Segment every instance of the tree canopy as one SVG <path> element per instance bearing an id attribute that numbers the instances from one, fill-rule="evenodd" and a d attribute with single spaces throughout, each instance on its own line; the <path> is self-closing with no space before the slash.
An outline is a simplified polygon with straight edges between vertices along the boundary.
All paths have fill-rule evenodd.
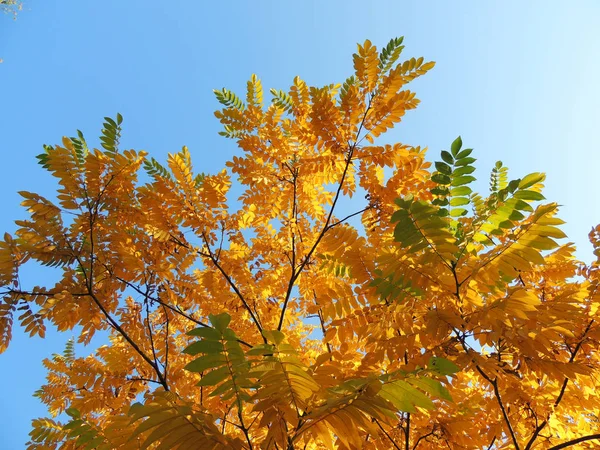
<path id="1" fill-rule="evenodd" d="M 89 356 L 75 354 L 73 340 L 62 352 L 44 361 L 48 382 L 35 394 L 48 408 L 50 417 L 34 419 L 28 449 L 404 449 L 597 448 L 600 437 L 598 378 L 600 328 L 595 318 L 598 312 L 599 259 L 590 264 L 576 260 L 573 243 L 565 243 L 557 204 L 545 201 L 541 172 L 511 179 L 501 161 L 491 170 L 489 193 L 474 193 L 475 157 L 459 136 L 433 165 L 425 159 L 425 148 L 379 142 L 419 101 L 406 85 L 435 66 L 422 58 L 400 61 L 403 39 L 397 37 L 380 51 L 367 39 L 353 56 L 355 73 L 342 83 L 312 88 L 297 76 L 288 90 L 270 89 L 271 102 L 264 102 L 261 80 L 253 74 L 242 97 L 225 88 L 214 92 L 222 108 L 214 114 L 223 126 L 222 136 L 236 141 L 241 151 L 217 174 L 194 172 L 190 150 L 169 154 L 165 165 L 143 151 L 120 149 L 123 117 L 105 118 L 99 149 L 89 146 L 82 132 L 44 150 L 37 159 L 58 181 L 57 195 L 20 192 L 29 218 L 17 221 L 17 232 L 0 240 L 0 351 L 8 347 L 14 320 L 32 336 L 44 336 L 46 325 L 76 333 L 78 343 L 88 343 L 97 331 L 109 330 L 109 340 Z M 47 286 L 22 284 L 19 268 L 31 262 L 55 268 L 56 282 Z M 357 208 L 349 214 L 340 213 L 340 202 L 348 197 Z M 589 234 L 600 259 L 600 226 Z"/>
<path id="2" fill-rule="evenodd" d="M 15 0 L 0 0 L 0 11 L 4 12 L 5 13 L 10 13 L 16 16 L 17 12 L 21 10 L 22 8 L 22 2 Z"/>

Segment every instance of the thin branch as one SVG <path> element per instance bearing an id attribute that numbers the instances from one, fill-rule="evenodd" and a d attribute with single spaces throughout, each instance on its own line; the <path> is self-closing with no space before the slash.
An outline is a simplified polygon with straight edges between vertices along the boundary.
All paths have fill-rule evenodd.
<path id="1" fill-rule="evenodd" d="M 295 231 L 297 224 L 296 220 L 297 210 L 297 179 L 299 171 L 298 169 L 292 170 L 290 167 L 293 177 L 293 191 L 292 208 L 290 220 L 290 225 L 292 220 L 294 220 L 295 227 L 290 226 L 291 236 L 291 246 L 292 254 L 290 264 L 291 262 L 291 277 L 293 277 L 295 272 L 296 266 L 296 246 L 295 237 L 296 235 Z"/>
<path id="2" fill-rule="evenodd" d="M 373 419 L 382 432 L 383 432 L 388 439 L 394 446 L 397 450 L 401 450 L 400 446 L 395 442 L 389 434 L 382 426 L 377 419 L 373 418 Z"/>
<path id="3" fill-rule="evenodd" d="M 569 364 L 573 362 L 582 345 L 585 340 L 587 334 L 590 330 L 595 320 L 591 320 L 584 331 L 581 338 L 578 342 L 575 348 L 571 353 L 571 356 L 569 360 Z M 524 450 L 530 450 L 538 436 L 547 424 L 550 417 L 549 414 L 547 418 L 537 426 L 535 430 L 527 444 Z M 553 410 L 555 410 L 561 402 L 564 396 L 570 378 L 565 378 L 562 385 L 557 398 L 554 403 L 554 407 Z"/>
<path id="4" fill-rule="evenodd" d="M 405 436 L 405 450 L 410 450 L 410 420 L 411 416 L 410 413 L 406 413 L 406 417 Z"/>
<path id="5" fill-rule="evenodd" d="M 165 321 L 166 319 L 165 327 L 166 325 L 165 332 L 165 355 L 164 372 L 165 382 L 167 379 L 169 360 L 169 330 L 170 322 L 168 314 L 168 312 L 164 306 L 163 307 L 163 311 L 165 315 Z"/>
<path id="6" fill-rule="evenodd" d="M 146 298 L 145 302 L 146 320 L 145 319 L 147 330 L 148 328 L 151 349 L 152 351 L 154 361 L 156 366 L 158 367 L 158 360 L 154 343 L 153 330 L 150 321 L 150 317 L 149 302 L 147 298 Z"/>
<path id="7" fill-rule="evenodd" d="M 88 294 L 101 311 L 109 323 L 131 346 L 153 369 L 156 373 L 161 384 L 167 392 L 169 388 L 157 364 L 150 359 L 145 353 L 110 314 L 98 298 L 93 291 L 93 274 L 88 275 L 82 260 L 75 252 L 70 242 L 66 240 L 67 244 L 73 253 L 75 259 L 81 268 Z M 93 222 L 91 219 L 90 224 L 90 234 L 92 242 L 91 245 L 90 258 L 91 260 L 90 267 L 93 271 L 93 257 L 92 253 L 93 249 Z"/>
<path id="8" fill-rule="evenodd" d="M 35 291 L 26 291 L 9 288 L 4 291 L 0 291 L 0 295 L 12 294 L 16 294 L 16 296 L 42 296 L 53 297 L 59 293 Z M 90 294 L 86 293 L 68 293 L 73 297 L 86 297 Z"/>
<path id="9" fill-rule="evenodd" d="M 293 287 L 297 279 L 302 271 L 308 263 L 319 244 L 328 230 L 331 222 L 336 205 L 340 197 L 348 171 L 352 162 L 352 158 L 357 146 L 357 142 L 365 122 L 366 118 L 371 106 L 371 102 L 369 102 L 357 131 L 355 142 L 349 147 L 348 154 L 344 168 L 329 212 L 323 227 L 309 251 L 298 268 L 293 274 L 289 281 L 281 312 L 277 330 L 281 331 L 285 315 Z"/>
<path id="10" fill-rule="evenodd" d="M 211 250 L 209 244 L 208 239 L 203 231 L 202 236 L 206 246 L 208 253 L 200 253 L 200 254 L 209 258 L 214 265 L 221 273 L 227 282 L 236 294 L 249 314 L 252 320 L 256 326 L 262 336 L 262 327 L 256 316 L 240 291 L 227 272 L 223 268 Z"/>
<path id="11" fill-rule="evenodd" d="M 505 422 L 507 426 L 514 445 L 516 450 L 520 450 L 520 447 L 513 428 L 505 408 L 502 401 L 498 387 L 497 379 L 493 380 L 492 384 L 496 398 L 501 410 Z"/>
<path id="12" fill-rule="evenodd" d="M 195 323 L 203 327 L 209 327 L 211 326 L 199 320 L 194 318 L 190 315 L 175 307 L 169 304 L 164 302 L 157 297 L 151 296 L 141 290 L 141 288 L 130 282 L 124 279 L 119 277 L 115 277 L 116 280 L 125 284 L 130 288 L 134 290 L 138 293 L 142 295 L 146 298 L 151 300 L 170 310 Z"/>
<path id="13" fill-rule="evenodd" d="M 578 438 L 568 441 L 549 448 L 548 450 L 558 450 L 572 446 L 577 444 L 578 443 L 590 440 L 600 440 L 600 434 L 593 434 L 595 435 L 591 435 Z"/>
<path id="14" fill-rule="evenodd" d="M 414 446 L 413 445 L 413 450 L 416 450 L 421 440 L 426 439 L 427 439 L 427 437 L 434 435 L 435 431 L 436 431 L 435 426 L 434 427 L 431 432 L 428 433 L 419 437 L 416 442 Z"/>
<path id="15" fill-rule="evenodd" d="M 110 314 L 102 304 L 95 294 L 90 289 L 89 295 L 99 308 L 106 318 L 111 326 L 129 343 L 132 347 L 155 371 L 164 389 L 168 391 L 169 388 L 157 364 L 152 361 L 141 349 Z"/>
<path id="16" fill-rule="evenodd" d="M 358 211 L 347 216 L 340 220 L 329 225 L 328 229 L 332 229 L 332 228 L 345 222 L 345 221 L 366 211 L 373 208 L 373 205 L 369 205 L 364 208 L 359 211 Z"/>
<path id="17" fill-rule="evenodd" d="M 317 299 L 316 292 L 313 288 L 313 297 L 316 305 L 319 306 L 318 313 L 318 317 L 320 322 L 321 328 L 324 337 L 325 339 L 326 332 L 325 323 L 322 311 L 322 309 L 319 305 Z M 332 350 L 331 346 L 329 342 L 326 342 L 326 346 L 329 354 L 331 355 L 332 354 Z"/>
<path id="18" fill-rule="evenodd" d="M 148 295 L 147 298 L 153 301 L 187 319 L 196 324 L 206 328 L 210 328 L 210 325 L 201 321 L 186 313 L 180 309 L 162 301 L 160 298 Z M 114 277 L 119 281 L 125 284 L 129 287 L 134 290 L 141 295 L 146 296 L 146 293 L 139 288 L 139 287 L 132 283 L 119 277 Z M 240 339 L 236 339 L 239 343 L 251 349 L 252 345 Z M 86 296 L 89 294 L 81 294 Z"/>
<path id="19" fill-rule="evenodd" d="M 162 387 L 162 383 L 159 381 L 143 377 L 140 377 L 137 376 L 133 377 L 127 377 L 126 379 L 129 381 L 138 381 L 149 382 L 161 385 Z"/>
<path id="20" fill-rule="evenodd" d="M 483 370 L 479 365 L 475 363 L 475 368 L 482 376 L 487 381 L 492 385 L 496 399 L 500 407 L 503 417 L 516 450 L 520 449 L 515 433 L 505 408 L 503 403 L 501 397 L 498 387 L 497 378 L 493 379 L 483 371 Z M 458 330 L 454 329 L 455 335 L 456 333 L 458 339 L 466 353 L 469 354 L 470 350 L 465 341 L 464 335 L 463 337 Z"/>

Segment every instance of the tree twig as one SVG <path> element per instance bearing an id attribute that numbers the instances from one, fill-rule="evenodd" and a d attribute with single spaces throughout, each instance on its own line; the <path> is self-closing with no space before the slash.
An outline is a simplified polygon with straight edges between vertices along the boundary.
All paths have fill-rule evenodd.
<path id="1" fill-rule="evenodd" d="M 590 440 L 600 440 L 600 434 L 595 434 L 593 435 L 585 436 L 570 440 L 554 446 L 550 447 L 548 450 L 558 450 L 572 446 L 577 444 L 578 443 Z"/>
<path id="2" fill-rule="evenodd" d="M 369 102 L 362 119 L 356 134 L 356 138 L 353 144 L 349 148 L 344 168 L 329 212 L 324 225 L 312 246 L 300 265 L 290 278 L 284 300 L 277 329 L 281 331 L 285 315 L 292 291 L 294 284 L 302 271 L 308 263 L 316 249 L 326 233 L 329 229 L 329 225 L 332 219 L 335 207 L 340 197 L 349 168 L 352 162 L 352 158 L 357 146 L 357 142 L 365 122 L 366 118 L 372 104 Z"/>

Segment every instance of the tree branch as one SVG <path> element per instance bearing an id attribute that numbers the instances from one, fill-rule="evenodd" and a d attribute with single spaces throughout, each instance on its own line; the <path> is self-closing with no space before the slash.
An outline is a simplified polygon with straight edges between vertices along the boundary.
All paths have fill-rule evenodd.
<path id="1" fill-rule="evenodd" d="M 262 327 L 256 316 L 240 291 L 232 279 L 223 268 L 212 252 L 210 248 L 208 240 L 204 232 L 202 234 L 208 253 L 200 253 L 200 254 L 209 258 L 214 265 L 221 273 L 238 297 L 249 314 L 252 320 L 256 326 L 262 337 Z M 265 339 L 263 335 L 263 340 Z"/>
<path id="2" fill-rule="evenodd" d="M 550 447 L 548 450 L 558 450 L 572 446 L 578 443 L 590 440 L 600 440 L 600 434 L 593 434 L 595 435 L 591 435 L 578 438 Z"/>
<path id="3" fill-rule="evenodd" d="M 278 327 L 278 331 L 281 331 L 286 311 L 293 287 L 300 274 L 309 261 L 325 234 L 330 228 L 330 223 L 332 219 L 335 207 L 340 197 L 346 176 L 352 161 L 353 154 L 356 149 L 359 137 L 365 122 L 366 117 L 371 107 L 371 100 L 366 109 L 356 134 L 356 138 L 353 144 L 349 146 L 348 154 L 344 168 L 329 212 L 324 225 L 316 240 L 298 268 L 293 274 L 289 281 L 280 316 Z"/>
<path id="4" fill-rule="evenodd" d="M 323 335 L 323 337 L 325 337 L 326 331 L 325 323 L 322 311 L 322 309 L 319 305 L 317 299 L 316 292 L 313 288 L 313 296 L 315 303 L 319 308 L 317 313 L 320 323 L 321 328 Z M 332 348 L 328 341 L 327 343 L 326 341 L 326 347 L 330 356 L 332 353 Z"/>
<path id="5" fill-rule="evenodd" d="M 373 419 L 382 432 L 383 432 L 388 439 L 394 446 L 397 450 L 401 450 L 401 448 L 399 446 L 392 438 L 389 434 L 382 426 L 377 419 L 373 418 Z"/>
<path id="6" fill-rule="evenodd" d="M 339 225 L 345 222 L 345 221 L 366 211 L 373 208 L 373 205 L 369 205 L 364 208 L 343 218 L 343 219 L 337 221 L 329 225 L 328 229 L 331 229 L 338 225 Z"/>
<path id="7" fill-rule="evenodd" d="M 482 375 L 482 377 L 492 385 L 496 399 L 500 407 L 503 417 L 516 450 L 520 449 L 515 433 L 505 408 L 502 401 L 498 387 L 497 378 L 493 379 L 483 371 L 483 370 L 479 365 L 475 363 L 475 367 L 478 372 Z M 471 351 L 470 350 L 465 341 L 458 330 L 454 329 L 454 331 L 461 345 L 467 354 Z"/>
<path id="8" fill-rule="evenodd" d="M 573 362 L 582 345 L 585 340 L 586 336 L 594 322 L 593 318 L 588 324 L 575 348 L 571 353 L 571 356 L 569 360 L 569 364 Z M 547 424 L 550 417 L 550 413 L 547 418 L 537 426 L 533 433 L 524 450 L 530 450 L 540 433 L 544 428 Z M 564 380 L 558 396 L 554 403 L 554 407 L 553 410 L 555 410 L 563 399 L 570 378 L 565 378 Z"/>
<path id="9" fill-rule="evenodd" d="M 431 432 L 428 433 L 419 437 L 416 442 L 414 446 L 413 445 L 413 450 L 416 450 L 421 440 L 425 439 L 430 436 L 434 435 L 435 431 L 436 431 L 435 426 L 434 427 Z"/>
<path id="10" fill-rule="evenodd" d="M 505 422 L 507 426 L 514 445 L 516 450 L 520 450 L 520 447 L 513 428 L 505 408 L 502 401 L 498 387 L 498 382 L 497 378 L 493 380 L 492 385 L 494 390 L 495 396 L 499 405 Z"/>
<path id="11" fill-rule="evenodd" d="M 93 278 L 93 273 L 92 273 L 88 274 L 80 257 L 75 251 L 68 239 L 65 241 L 73 253 L 74 257 L 81 269 L 88 294 L 103 314 L 109 323 L 131 346 L 153 369 L 156 373 L 161 384 L 167 392 L 169 388 L 157 364 L 151 360 L 137 344 L 125 331 L 115 319 L 111 315 L 94 293 Z M 94 221 L 91 210 L 88 210 L 90 217 L 90 270 L 93 272 L 94 268 L 94 244 L 93 233 Z M 98 206 L 96 204 L 96 215 Z"/>
<path id="12" fill-rule="evenodd" d="M 201 321 L 186 313 L 180 309 L 173 306 L 160 300 L 160 298 L 148 295 L 143 291 L 139 287 L 132 283 L 119 277 L 114 278 L 123 283 L 138 293 L 168 309 L 187 319 L 196 324 L 206 328 L 211 326 Z M 237 341 L 241 344 L 249 348 L 253 346 L 243 340 L 239 339 Z"/>
<path id="13" fill-rule="evenodd" d="M 405 436 L 405 450 L 410 450 L 410 420 L 411 416 L 410 413 L 406 413 L 406 417 Z"/>

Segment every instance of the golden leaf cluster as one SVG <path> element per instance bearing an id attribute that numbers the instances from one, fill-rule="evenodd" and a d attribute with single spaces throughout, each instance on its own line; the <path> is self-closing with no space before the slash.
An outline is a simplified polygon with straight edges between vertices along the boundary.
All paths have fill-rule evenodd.
<path id="1" fill-rule="evenodd" d="M 401 37 L 379 51 L 369 40 L 357 47 L 353 75 L 343 83 L 312 87 L 296 76 L 289 90 L 271 90 L 272 102 L 266 106 L 261 81 L 253 74 L 242 97 L 226 89 L 214 92 L 223 108 L 215 113 L 227 138 L 234 139 L 241 150 L 219 174 L 195 172 L 188 148 L 169 155 L 164 165 L 142 151 L 119 149 L 122 117 L 105 118 L 100 149 L 90 148 L 81 133 L 45 150 L 37 159 L 59 182 L 55 197 L 21 192 L 28 219 L 17 221 L 17 232 L 0 240 L 0 351 L 8 347 L 14 321 L 31 335 L 43 336 L 47 326 L 76 334 L 76 342 L 86 344 L 99 330 L 109 330 L 109 340 L 89 356 L 78 356 L 73 340 L 62 353 L 44 361 L 48 382 L 36 393 L 52 417 L 35 419 L 28 449 L 388 449 L 597 448 L 600 442 L 599 343 L 599 261 L 586 265 L 575 258 L 573 244 L 563 244 L 556 204 L 543 202 L 541 173 L 510 181 L 501 162 L 492 171 L 489 195 L 473 193 L 474 159 L 459 137 L 434 165 L 426 160 L 423 148 L 402 144 L 376 144 L 375 139 L 396 125 L 419 102 L 406 85 L 435 65 L 418 57 L 400 63 Z M 52 286 L 23 285 L 18 272 L 27 262 L 53 267 L 57 278 Z M 355 211 L 340 213 L 342 198 L 354 198 Z M 600 259 L 600 227 L 589 236 Z M 231 199 L 233 182 L 241 195 Z"/>

